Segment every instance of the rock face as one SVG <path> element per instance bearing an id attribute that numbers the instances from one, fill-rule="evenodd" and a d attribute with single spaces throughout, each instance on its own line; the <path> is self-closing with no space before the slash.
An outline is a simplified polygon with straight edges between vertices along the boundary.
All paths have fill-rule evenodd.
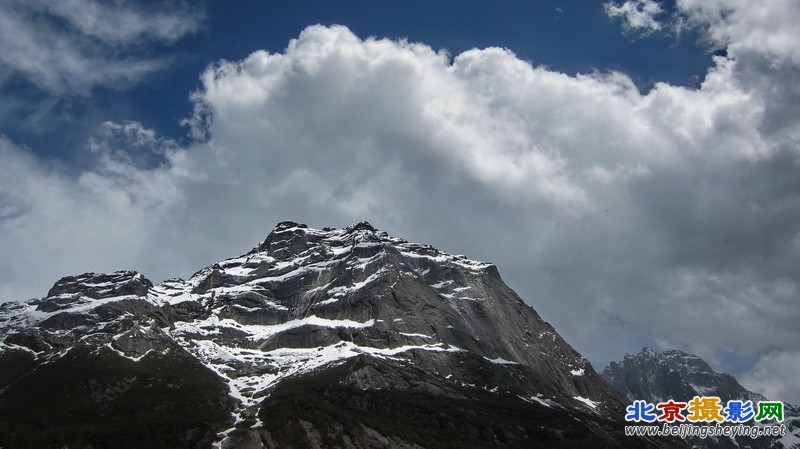
<path id="1" fill-rule="evenodd" d="M 282 222 L 253 251 L 200 270 L 188 280 L 171 279 L 155 286 L 138 273 L 86 274 L 59 280 L 44 298 L 0 305 L 0 446 L 15 447 L 314 447 L 384 447 L 388 448 L 493 447 L 681 447 L 677 441 L 625 437 L 622 428 L 625 399 L 503 282 L 495 266 L 389 236 L 364 222 L 344 229 L 312 229 L 298 223 Z M 26 403 L 26 393 L 36 390 L 36 401 Z"/>
<path id="2" fill-rule="evenodd" d="M 646 346 L 640 353 L 633 355 L 627 354 L 622 362 L 611 362 L 602 372 L 603 377 L 629 398 L 644 399 L 657 402 L 666 401 L 671 398 L 675 400 L 690 400 L 695 396 L 719 396 L 722 401 L 735 400 L 764 400 L 763 396 L 747 390 L 728 374 L 716 372 L 700 357 L 677 350 L 669 350 L 658 353 Z"/>
<path id="3" fill-rule="evenodd" d="M 639 399 L 654 403 L 665 402 L 671 399 L 681 402 L 686 402 L 697 396 L 717 396 L 723 403 L 732 400 L 750 400 L 754 403 L 765 400 L 764 396 L 747 390 L 732 376 L 715 371 L 700 357 L 677 350 L 669 350 L 658 353 L 646 346 L 637 355 L 626 354 L 621 362 L 611 362 L 601 373 L 602 377 L 624 394 L 631 401 Z M 743 448 L 800 448 L 800 407 L 785 403 L 785 417 L 784 422 L 789 430 L 785 438 L 771 438 L 763 437 L 755 439 L 740 437 L 735 439 L 725 438 L 688 438 L 693 447 L 714 449 Z"/>

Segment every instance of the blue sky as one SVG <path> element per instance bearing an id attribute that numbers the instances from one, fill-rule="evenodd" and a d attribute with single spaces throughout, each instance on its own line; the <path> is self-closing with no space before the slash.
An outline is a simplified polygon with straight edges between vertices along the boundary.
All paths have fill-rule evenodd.
<path id="1" fill-rule="evenodd" d="M 711 63 L 710 51 L 693 29 L 680 36 L 667 32 L 646 36 L 636 33 L 621 33 L 618 21 L 608 20 L 600 2 L 512 1 L 493 4 L 485 2 L 346 2 L 342 5 L 324 1 L 304 2 L 238 1 L 232 4 L 221 2 L 202 2 L 186 10 L 199 18 L 196 29 L 171 44 L 133 49 L 152 58 L 162 57 L 171 61 L 162 69 L 148 74 L 135 84 L 120 88 L 113 86 L 98 86 L 88 95 L 53 96 L 30 85 L 30 81 L 18 75 L 3 85 L 2 93 L 24 103 L 18 108 L 11 108 L 0 132 L 18 141 L 26 142 L 35 153 L 73 163 L 80 161 L 87 140 L 103 121 L 137 120 L 173 139 L 184 139 L 187 131 L 180 121 L 191 114 L 190 93 L 199 87 L 198 76 L 208 65 L 220 60 L 240 60 L 258 49 L 279 52 L 309 24 L 344 25 L 360 37 L 376 36 L 420 42 L 455 55 L 469 49 L 496 46 L 510 49 L 521 59 L 569 74 L 616 70 L 628 74 L 641 89 L 648 91 L 656 81 L 680 85 L 697 85 Z M 47 123 L 30 126 L 27 115 L 40 115 L 44 109 Z M 54 137 L 66 144 L 56 147 L 48 144 Z M 69 33 L 69 25 L 53 23 L 65 33 Z"/>
<path id="2" fill-rule="evenodd" d="M 202 3 L 9 0 L 0 6 L 0 301 L 41 296 L 58 277 L 87 271 L 138 270 L 156 282 L 247 251 L 283 219 L 339 228 L 365 219 L 390 233 L 497 264 L 506 281 L 598 368 L 644 346 L 692 350 L 766 395 L 800 402 L 795 374 L 800 368 L 798 287 L 800 255 L 800 89 L 796 82 L 800 73 L 800 5 L 795 1 L 620 0 L 611 2 L 206 2 Z"/>

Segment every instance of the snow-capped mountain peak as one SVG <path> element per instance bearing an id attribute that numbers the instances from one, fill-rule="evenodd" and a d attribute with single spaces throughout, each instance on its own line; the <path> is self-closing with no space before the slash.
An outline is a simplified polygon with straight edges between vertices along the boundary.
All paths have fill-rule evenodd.
<path id="1" fill-rule="evenodd" d="M 434 395 L 437 401 L 467 400 L 486 393 L 523 407 L 593 423 L 579 432 L 586 436 L 618 432 L 601 423 L 622 417 L 623 398 L 600 378 L 585 358 L 576 352 L 502 281 L 496 266 L 397 238 L 364 222 L 342 229 L 316 229 L 293 222 L 280 222 L 262 243 L 247 253 L 203 268 L 186 280 L 172 278 L 154 286 L 138 272 L 92 273 L 60 279 L 44 298 L 0 305 L 0 358 L 22 355 L 24 367 L 72 365 L 78 357 L 91 367 L 97 358 L 110 357 L 133 371 L 176 362 L 182 367 L 171 374 L 223 385 L 205 391 L 220 391 L 221 396 L 205 399 L 228 413 L 228 419 L 217 417 L 216 436 L 197 437 L 224 447 L 257 434 L 262 444 L 275 420 L 263 420 L 294 379 L 317 379 L 343 370 L 339 380 L 325 388 L 355 388 L 359 391 L 395 391 Z M 121 374 L 108 388 L 110 392 L 144 385 Z M 549 422 L 557 441 L 565 423 Z M 509 434 L 528 439 L 517 427 L 508 429 Z"/>

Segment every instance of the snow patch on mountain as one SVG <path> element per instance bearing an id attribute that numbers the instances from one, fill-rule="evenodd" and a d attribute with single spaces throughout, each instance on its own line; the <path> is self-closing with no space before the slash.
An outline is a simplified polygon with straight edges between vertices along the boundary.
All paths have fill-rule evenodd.
<path id="1" fill-rule="evenodd" d="M 584 404 L 588 407 L 594 410 L 598 410 L 600 403 L 592 400 L 591 399 L 580 396 L 574 396 L 573 398 L 578 401 Z"/>

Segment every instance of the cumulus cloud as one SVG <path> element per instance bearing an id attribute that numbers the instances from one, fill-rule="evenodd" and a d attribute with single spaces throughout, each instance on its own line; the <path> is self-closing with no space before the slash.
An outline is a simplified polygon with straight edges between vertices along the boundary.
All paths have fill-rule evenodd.
<path id="1" fill-rule="evenodd" d="M 451 58 L 422 44 L 358 37 L 343 27 L 309 27 L 281 53 L 256 52 L 241 61 L 222 61 L 206 69 L 193 99 L 196 114 L 187 121 L 198 141 L 183 149 L 136 123 L 105 123 L 89 146 L 99 158 L 96 167 L 76 175 L 45 166 L 7 139 L 0 140 L 4 171 L 0 179 L 0 244 L 10 255 L 0 264 L 1 298 L 41 295 L 59 274 L 135 267 L 156 280 L 175 275 L 185 276 L 201 266 L 249 250 L 278 221 L 291 218 L 315 226 L 343 226 L 365 218 L 394 234 L 497 263 L 506 280 L 575 346 L 598 364 L 648 342 L 691 350 L 722 364 L 734 353 L 737 365 L 756 362 L 765 351 L 778 347 L 790 354 L 800 350 L 797 330 L 800 241 L 800 169 L 797 109 L 789 106 L 798 88 L 791 81 L 799 66 L 793 57 L 800 42 L 763 47 L 741 43 L 760 33 L 731 25 L 737 14 L 725 13 L 717 20 L 685 1 L 682 10 L 728 48 L 729 57 L 717 57 L 699 89 L 660 84 L 643 94 L 625 74 L 610 72 L 572 76 L 533 66 L 503 48 L 474 49 Z M 799 33 L 787 23 L 775 33 Z M 798 402 L 796 390 L 777 391 Z"/>
<path id="2" fill-rule="evenodd" d="M 609 17 L 621 19 L 623 24 L 626 29 L 646 34 L 661 30 L 664 26 L 656 17 L 664 12 L 659 3 L 653 0 L 628 0 L 620 4 L 613 2 L 604 3 L 604 11 Z"/>
<path id="3" fill-rule="evenodd" d="M 760 357 L 754 369 L 742 379 L 742 384 L 752 391 L 762 392 L 768 399 L 796 398 L 800 397 L 800 387 L 795 379 L 791 378 L 791 374 L 800 372 L 800 351 L 773 351 Z"/>
<path id="4" fill-rule="evenodd" d="M 122 2 L 111 5 L 93 0 L 68 0 L 60 2 L 9 0 L 0 3 L 0 81 L 13 75 L 20 76 L 49 93 L 60 95 L 87 95 L 94 86 L 123 87 L 138 81 L 144 75 L 163 68 L 169 62 L 161 58 L 139 56 L 133 51 L 146 42 L 168 44 L 196 30 L 201 16 L 180 6 L 166 6 L 156 9 L 139 6 L 134 3 Z"/>
<path id="5" fill-rule="evenodd" d="M 777 62 L 785 59 L 796 64 L 800 63 L 800 47 L 797 42 L 796 21 L 800 12 L 800 5 L 791 0 L 771 0 L 763 2 L 749 2 L 745 0 L 722 0 L 714 2 L 699 0 L 678 0 L 680 12 L 688 17 L 691 23 L 704 28 L 707 32 L 707 37 L 719 47 L 735 53 L 754 52 L 761 54 Z"/>

